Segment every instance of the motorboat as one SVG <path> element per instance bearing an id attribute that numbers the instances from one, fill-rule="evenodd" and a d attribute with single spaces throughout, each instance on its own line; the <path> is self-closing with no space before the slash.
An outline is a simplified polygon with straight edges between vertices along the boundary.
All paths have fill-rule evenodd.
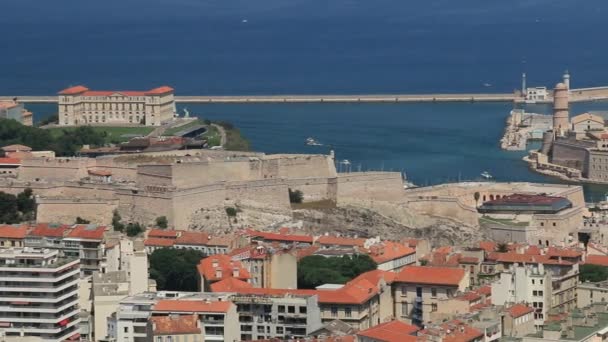
<path id="1" fill-rule="evenodd" d="M 321 146 L 323 145 L 314 139 L 315 138 L 310 137 L 306 139 L 306 145 L 313 146 Z"/>
<path id="2" fill-rule="evenodd" d="M 481 173 L 481 177 L 485 178 L 486 179 L 492 179 L 493 177 L 488 171 L 484 171 Z"/>

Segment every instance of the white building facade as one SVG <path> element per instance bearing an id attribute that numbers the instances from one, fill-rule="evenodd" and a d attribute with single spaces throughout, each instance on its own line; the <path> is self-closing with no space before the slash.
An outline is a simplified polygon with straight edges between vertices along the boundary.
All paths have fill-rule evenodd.
<path id="1" fill-rule="evenodd" d="M 93 125 L 131 125 L 160 126 L 162 122 L 172 119 L 175 112 L 174 91 L 171 87 L 163 86 L 147 91 L 94 91 L 82 86 L 74 86 L 61 91 L 58 96 L 59 110 L 59 125 L 66 126 Z"/>

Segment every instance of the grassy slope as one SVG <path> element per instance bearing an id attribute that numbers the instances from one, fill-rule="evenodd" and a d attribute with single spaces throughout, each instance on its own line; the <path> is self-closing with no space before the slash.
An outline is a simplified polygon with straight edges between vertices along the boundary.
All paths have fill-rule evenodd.
<path id="1" fill-rule="evenodd" d="M 106 142 L 117 141 L 124 142 L 122 141 L 127 141 L 131 138 L 126 137 L 122 137 L 122 135 L 140 135 L 144 136 L 152 132 L 156 127 L 148 127 L 144 126 L 138 127 L 118 127 L 100 126 L 96 126 L 92 127 L 95 131 L 107 133 Z M 76 127 L 54 127 L 48 129 L 54 137 L 60 137 L 62 130 L 72 130 Z"/>

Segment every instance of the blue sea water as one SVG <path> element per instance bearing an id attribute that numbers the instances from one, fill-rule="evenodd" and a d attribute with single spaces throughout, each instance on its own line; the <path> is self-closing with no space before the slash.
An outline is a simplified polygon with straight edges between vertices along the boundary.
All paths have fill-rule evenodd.
<path id="1" fill-rule="evenodd" d="M 554 85 L 565 69 L 571 70 L 573 87 L 608 85 L 608 46 L 603 44 L 608 3 L 604 0 L 569 1 L 565 0 L 460 1 L 444 0 L 378 0 L 374 1 L 268 0 L 255 1 L 231 0 L 111 0 L 100 2 L 64 0 L 59 3 L 30 0 L 5 0 L 0 18 L 0 46 L 4 47 L 0 60 L 0 94 L 52 94 L 65 87 L 81 83 L 95 89 L 145 89 L 164 84 L 173 86 L 178 94 L 243 94 L 489 92 L 507 92 L 520 87 L 520 73 L 527 72 L 529 85 Z M 267 152 L 327 152 L 327 147 L 314 148 L 303 145 L 309 135 L 333 147 L 339 159 L 350 159 L 353 169 L 403 170 L 417 184 L 433 184 L 445 181 L 476 178 L 485 169 L 503 181 L 555 181 L 530 172 L 521 160 L 523 153 L 502 151 L 497 147 L 511 103 L 448 103 L 440 104 L 296 104 L 188 105 L 189 111 L 203 117 L 234 122 L 252 142 L 255 149 Z M 572 113 L 588 110 L 608 110 L 608 103 L 574 104 Z M 52 105 L 29 105 L 38 119 L 57 111 Z M 607 189 L 588 186 L 588 197 L 595 200 Z M 541 105 L 530 110 L 547 112 L 551 109 Z"/>

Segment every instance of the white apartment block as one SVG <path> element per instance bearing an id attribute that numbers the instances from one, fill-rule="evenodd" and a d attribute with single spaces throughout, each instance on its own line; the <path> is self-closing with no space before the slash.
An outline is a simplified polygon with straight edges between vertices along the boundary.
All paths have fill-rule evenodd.
<path id="1" fill-rule="evenodd" d="M 95 91 L 82 86 L 75 86 L 62 90 L 59 94 L 59 124 L 68 126 L 89 125 L 122 125 L 126 124 L 133 125 L 160 126 L 162 122 L 172 119 L 175 112 L 175 106 L 173 89 L 167 86 L 160 87 L 147 91 Z"/>
<path id="2" fill-rule="evenodd" d="M 80 266 L 78 258 L 60 258 L 58 250 L 25 248 L 0 250 L 0 333 L 7 338 L 18 337 L 24 340 L 35 337 L 43 341 L 57 341 L 74 340 L 79 338 L 79 313 L 78 284 L 80 272 Z"/>
<path id="3" fill-rule="evenodd" d="M 537 329 L 541 329 L 548 312 L 551 308 L 552 288 L 551 276 L 550 272 L 546 271 L 543 264 L 536 264 L 534 265 L 514 265 L 507 271 L 501 273 L 500 279 L 492 284 L 492 304 L 497 305 L 504 305 L 508 303 L 516 304 L 519 303 L 527 303 L 535 309 L 534 315 L 535 325 Z"/>

